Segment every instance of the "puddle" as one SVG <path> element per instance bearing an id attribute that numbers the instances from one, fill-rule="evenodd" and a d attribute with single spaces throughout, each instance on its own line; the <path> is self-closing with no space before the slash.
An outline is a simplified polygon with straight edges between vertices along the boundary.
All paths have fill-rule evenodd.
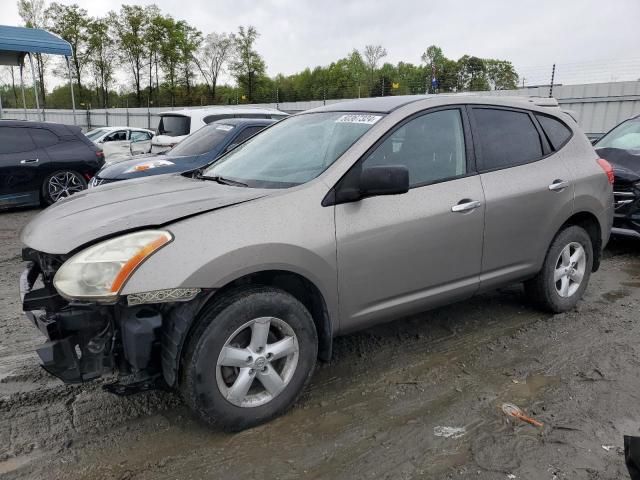
<path id="1" fill-rule="evenodd" d="M 616 301 L 626 297 L 630 295 L 629 289 L 624 288 L 619 289 L 603 293 L 601 297 L 605 300 L 610 303 L 614 303 Z"/>
<path id="2" fill-rule="evenodd" d="M 517 401 L 526 401 L 536 397 L 545 389 L 559 385 L 561 380 L 560 376 L 536 374 L 533 374 L 528 376 L 524 382 L 513 383 L 507 387 L 504 398 L 509 401 L 513 401 L 517 404 Z"/>

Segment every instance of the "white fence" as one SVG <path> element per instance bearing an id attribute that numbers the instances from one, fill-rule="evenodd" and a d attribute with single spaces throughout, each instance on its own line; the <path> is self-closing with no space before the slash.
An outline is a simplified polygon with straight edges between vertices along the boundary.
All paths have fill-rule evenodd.
<path id="1" fill-rule="evenodd" d="M 573 111 L 586 134 L 596 138 L 623 120 L 640 113 L 640 81 L 628 81 L 578 85 L 554 86 L 553 95 L 563 108 Z M 154 108 L 121 108 L 107 109 L 77 110 L 75 115 L 77 124 L 85 129 L 101 126 L 129 126 L 156 129 L 160 113 L 171 108 Z M 293 113 L 345 100 L 339 100 L 323 100 L 261 104 L 255 106 L 275 108 L 286 112 Z M 474 92 L 480 95 L 488 95 L 549 96 L 549 86 L 543 86 L 504 91 Z M 74 124 L 73 112 L 69 110 L 57 110 L 49 109 L 40 113 L 44 120 L 67 124 Z M 23 110 L 19 109 L 3 109 L 2 119 L 22 119 L 39 120 L 38 111 L 34 109 Z"/>

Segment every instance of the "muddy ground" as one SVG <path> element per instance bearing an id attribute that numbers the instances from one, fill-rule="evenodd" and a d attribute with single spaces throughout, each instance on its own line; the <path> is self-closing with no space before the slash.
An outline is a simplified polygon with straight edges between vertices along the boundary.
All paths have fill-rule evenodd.
<path id="1" fill-rule="evenodd" d="M 210 431 L 196 423 L 175 395 L 158 392 L 122 398 L 102 392 L 100 384 L 67 387 L 42 372 L 31 349 L 43 339 L 21 316 L 16 281 L 22 268 L 18 232 L 36 211 L 18 211 L 0 216 L 0 478 L 174 479 L 179 478 L 279 478 L 506 479 L 628 479 L 622 451 L 623 435 L 640 435 L 640 242 L 614 240 L 607 250 L 601 270 L 593 276 L 584 300 L 575 311 L 556 316 L 540 313 L 527 304 L 519 285 L 462 303 L 337 339 L 333 361 L 319 366 L 310 386 L 290 413 L 268 424 L 236 435 Z M 500 408 L 504 402 L 514 403 L 545 425 L 541 428 L 505 417 Z"/>

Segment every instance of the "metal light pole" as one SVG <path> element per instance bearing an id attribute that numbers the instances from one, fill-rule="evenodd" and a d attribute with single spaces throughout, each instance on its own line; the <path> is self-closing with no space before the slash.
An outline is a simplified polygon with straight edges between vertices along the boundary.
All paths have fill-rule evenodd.
<path id="1" fill-rule="evenodd" d="M 26 120 L 28 120 L 27 116 L 26 99 L 25 100 L 24 85 L 23 71 L 24 67 L 24 62 L 23 60 L 20 64 L 20 78 L 22 97 L 23 104 L 24 118 Z"/>
<path id="2" fill-rule="evenodd" d="M 69 82 L 72 104 L 73 117 L 74 125 L 77 125 L 76 116 L 75 98 L 74 95 L 72 79 L 71 67 L 70 66 L 69 57 L 65 57 L 68 70 Z"/>
<path id="3" fill-rule="evenodd" d="M 42 121 L 41 114 L 39 103 L 39 98 L 36 79 L 35 75 L 35 71 L 33 63 L 33 59 L 31 53 L 28 53 L 33 83 L 34 94 L 35 98 L 37 113 L 38 111 L 38 120 Z"/>

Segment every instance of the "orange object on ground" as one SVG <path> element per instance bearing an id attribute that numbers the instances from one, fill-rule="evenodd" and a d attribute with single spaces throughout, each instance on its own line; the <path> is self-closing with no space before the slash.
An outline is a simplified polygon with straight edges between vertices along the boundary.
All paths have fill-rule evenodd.
<path id="1" fill-rule="evenodd" d="M 544 424 L 524 414 L 524 413 L 520 408 L 512 404 L 506 403 L 502 405 L 502 411 L 507 415 L 518 419 L 537 427 L 543 427 Z"/>

